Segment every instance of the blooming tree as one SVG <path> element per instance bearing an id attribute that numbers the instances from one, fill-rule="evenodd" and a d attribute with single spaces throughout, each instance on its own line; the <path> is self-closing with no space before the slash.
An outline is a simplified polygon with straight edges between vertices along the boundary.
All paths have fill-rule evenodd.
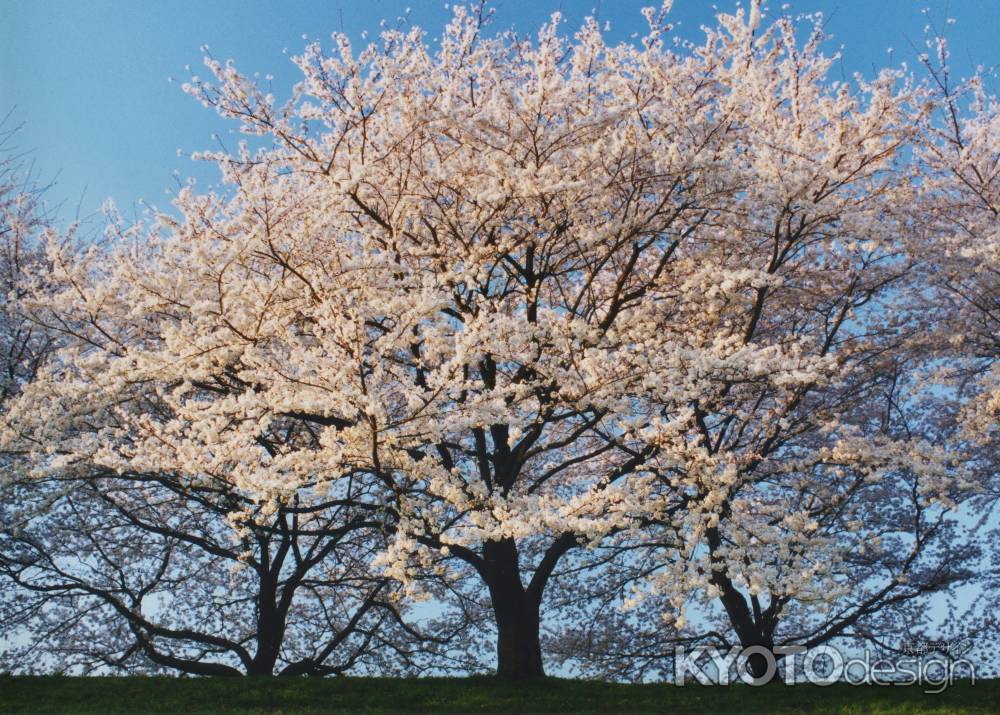
<path id="1" fill-rule="evenodd" d="M 935 618 L 927 617 L 934 598 L 951 595 L 958 586 L 984 585 L 983 534 L 978 533 L 976 491 L 957 481 L 946 494 L 940 490 L 942 447 L 933 445 L 940 423 L 926 423 L 910 408 L 904 418 L 893 414 L 905 399 L 888 382 L 866 386 L 856 407 L 870 417 L 884 416 L 887 422 L 863 424 L 865 437 L 879 456 L 846 452 L 845 444 L 811 469 L 768 477 L 763 483 L 740 480 L 701 541 L 686 550 L 678 547 L 674 524 L 647 527 L 636 535 L 621 533 L 574 559 L 554 578 L 562 597 L 551 648 L 560 661 L 585 675 L 625 680 L 674 677 L 675 647 L 705 644 L 723 648 L 760 646 L 780 653 L 832 643 L 900 652 L 919 637 L 940 642 L 946 609 L 937 604 Z M 966 614 L 955 635 L 962 639 L 988 637 L 986 626 Z M 788 515 L 803 509 L 812 522 L 803 535 L 792 530 Z M 767 661 L 751 657 L 747 667 L 755 677 L 766 674 Z M 893 437 L 902 445 L 924 448 L 919 455 L 897 453 Z M 742 560 L 729 559 L 738 546 Z M 687 585 L 679 590 L 679 572 Z"/>
<path id="2" fill-rule="evenodd" d="M 70 456 L 48 448 L 43 435 L 25 431 L 6 456 L 8 469 L 0 486 L 0 577 L 5 584 L 0 601 L 0 657 L 18 671 L 69 669 L 87 673 L 115 667 L 132 672 L 176 671 L 204 675 L 270 674 L 319 675 L 362 669 L 386 672 L 420 671 L 464 626 L 460 616 L 414 628 L 394 584 L 367 568 L 389 534 L 377 488 L 347 476 L 299 486 L 291 500 L 262 500 L 221 471 L 192 475 L 159 466 L 116 470 L 99 461 L 71 460 L 53 469 L 50 460 Z M 80 279 L 106 258 L 104 246 L 61 240 L 52 232 L 48 249 L 23 258 L 5 337 L 28 347 L 11 356 L 11 400 L 16 403 L 21 386 L 28 385 L 21 402 L 47 379 L 59 381 L 82 364 L 77 358 L 121 347 L 98 343 L 104 327 L 84 306 L 93 286 Z M 85 439 L 99 422 L 131 413 L 144 419 L 176 419 L 172 404 L 138 386 L 122 406 L 78 405 L 57 428 L 73 440 Z M 256 442 L 266 451 L 275 449 L 269 440 L 307 444 L 315 437 L 291 420 Z M 213 398 L 241 392 L 241 386 L 221 382 L 198 386 Z M 28 357 L 36 374 L 18 381 Z M 33 449 L 43 454 L 39 470 L 31 466 Z M 35 405 L 41 415 L 55 405 Z"/>
<path id="3" fill-rule="evenodd" d="M 647 11 L 650 31 L 639 43 L 609 46 L 594 19 L 566 39 L 555 15 L 534 38 L 484 34 L 485 12 L 458 8 L 433 52 L 419 29 L 389 30 L 358 52 L 339 34 L 332 55 L 313 44 L 295 60 L 305 77 L 284 105 L 230 64 L 207 58 L 210 79 L 192 78 L 186 89 L 253 137 L 236 152 L 213 152 L 230 192 L 199 194 L 189 188 L 150 226 L 123 227 L 110 247 L 74 257 L 52 249 L 56 288 L 22 301 L 25 313 L 69 338 L 7 413 L 4 446 L 24 453 L 31 476 L 73 480 L 93 475 L 164 475 L 193 491 L 224 485 L 246 501 L 230 517 L 238 531 L 329 498 L 343 499 L 381 525 L 389 540 L 371 564 L 418 596 L 429 573 L 446 581 L 463 568 L 480 578 L 494 614 L 499 674 L 516 679 L 543 674 L 540 631 L 545 590 L 567 552 L 613 540 L 656 540 L 658 568 L 647 586 L 668 598 L 674 628 L 684 628 L 682 606 L 696 592 L 720 599 L 742 643 L 766 644 L 760 618 L 776 620 L 786 606 L 835 593 L 847 552 L 866 538 L 854 526 L 870 504 L 914 487 L 919 513 L 945 508 L 963 486 L 945 448 L 881 423 L 867 396 L 923 360 L 912 259 L 899 238 L 916 195 L 904 152 L 923 115 L 903 74 L 886 71 L 871 81 L 831 82 L 818 30 L 802 45 L 789 18 L 763 28 L 759 6 L 721 17 L 700 46 L 672 41 L 665 11 Z"/>
<path id="4" fill-rule="evenodd" d="M 22 385 L 31 378 L 51 346 L 51 338 L 14 310 L 13 304 L 28 288 L 27 271 L 44 269 L 44 234 L 49 227 L 48 217 L 42 201 L 44 190 L 14 151 L 12 145 L 19 127 L 4 127 L 9 121 L 9 115 L 0 122 L 0 244 L 0 288 L 2 304 L 0 332 L 0 404 L 18 393 Z"/>
<path id="5" fill-rule="evenodd" d="M 88 673 L 114 668 L 134 672 L 176 671 L 201 675 L 341 673 L 349 669 L 383 672 L 420 672 L 433 657 L 437 668 L 447 664 L 437 651 L 456 648 L 456 635 L 465 626 L 462 616 L 432 620 L 415 628 L 394 583 L 369 571 L 369 560 L 383 548 L 388 533 L 378 497 L 365 482 L 326 483 L 319 495 L 302 486 L 291 501 L 275 504 L 249 496 L 228 479 L 209 476 L 198 482 L 171 470 L 112 470 L 90 461 L 71 468 L 33 472 L 23 458 L 25 450 L 48 449 L 29 438 L 5 454 L 0 501 L 0 664 L 19 672 L 66 670 Z M 103 328 L 79 305 L 91 287 L 79 281 L 89 262 L 104 261 L 106 244 L 77 239 L 76 225 L 61 234 L 49 226 L 39 190 L 12 156 L 0 164 L 0 242 L 4 302 L 0 335 L 3 347 L 2 402 L 15 402 L 25 385 L 62 375 L 68 350 L 104 350 L 92 340 Z M 149 395 L 131 408 L 164 420 L 170 405 Z M 95 425 L 68 421 L 59 428 L 80 435 Z M 286 424 L 281 440 L 307 439 Z M 217 395 L 232 389 L 221 383 L 204 388 Z M 86 420 L 87 409 L 76 411 L 75 420 Z"/>
<path id="6" fill-rule="evenodd" d="M 988 630 L 994 643 L 996 630 L 997 536 L 998 459 L 1000 452 L 1000 379 L 1000 273 L 997 268 L 1000 257 L 1000 213 L 1000 147 L 996 138 L 1000 123 L 1000 106 L 995 95 L 988 91 L 989 77 L 982 69 L 970 78 L 956 81 L 950 66 L 948 44 L 943 36 L 930 36 L 921 60 L 930 78 L 928 103 L 937 108 L 934 120 L 928 123 L 914 154 L 920 163 L 922 200 L 913 220 L 919 228 L 916 251 L 923 255 L 927 264 L 926 281 L 933 306 L 932 337 L 943 347 L 940 372 L 951 390 L 961 397 L 957 411 L 962 430 L 962 447 L 977 478 L 977 509 L 972 515 L 984 541 L 990 543 L 990 556 L 981 566 L 981 589 L 976 599 L 983 630 Z"/>
<path id="7" fill-rule="evenodd" d="M 0 576 L 6 584 L 0 602 L 0 633 L 9 639 L 0 656 L 19 672 L 59 669 L 84 673 L 121 669 L 134 673 L 173 671 L 202 675 L 323 675 L 351 671 L 413 672 L 425 667 L 437 644 L 449 643 L 448 635 L 430 623 L 414 628 L 393 584 L 366 568 L 380 544 L 378 525 L 361 509 L 351 512 L 350 500 L 327 498 L 320 504 L 287 504 L 265 518 L 258 513 L 266 508 L 223 486 L 195 488 L 158 473 L 102 474 L 98 472 L 69 486 L 56 479 L 9 484 L 0 505 Z M 463 626 L 455 617 L 443 626 L 453 631 Z M 241 510 L 250 510 L 250 518 L 233 519 Z"/>
<path id="8" fill-rule="evenodd" d="M 996 138 L 1000 123 L 1000 104 L 984 87 L 985 78 L 979 75 L 956 84 L 949 69 L 947 44 L 942 37 L 934 39 L 935 57 L 924 56 L 924 63 L 934 81 L 930 88 L 931 100 L 938 109 L 937 122 L 929 122 L 916 151 L 922 168 L 923 211 L 918 215 L 922 251 L 928 262 L 928 281 L 935 289 L 937 337 L 954 348 L 950 351 L 952 373 L 969 379 L 964 388 L 975 394 L 964 413 L 968 437 L 980 446 L 996 441 L 1000 411 L 997 368 L 1000 351 L 1000 233 L 997 226 L 1000 213 L 1000 150 Z"/>
<path id="9" fill-rule="evenodd" d="M 920 211 L 908 147 L 927 120 L 923 90 L 908 83 L 901 72 L 884 71 L 869 83 L 856 76 L 855 87 L 824 79 L 833 60 L 819 52 L 820 21 L 802 49 L 795 48 L 795 24 L 785 17 L 764 31 L 739 16 L 719 18 L 723 28 L 708 41 L 748 48 L 745 61 L 728 65 L 729 101 L 738 108 L 732 131 L 731 177 L 744 188 L 718 217 L 718 249 L 700 255 L 700 267 L 710 278 L 706 289 L 724 294 L 703 312 L 714 312 L 709 335 L 730 340 L 733 349 L 774 350 L 786 364 L 794 359 L 800 368 L 794 373 L 708 374 L 694 398 L 686 431 L 658 453 L 670 460 L 667 498 L 679 489 L 691 499 L 683 513 L 658 521 L 665 531 L 653 537 L 665 567 L 654 579 L 655 591 L 671 593 L 677 610 L 695 593 L 717 599 L 740 645 L 772 647 L 777 643 L 813 646 L 838 635 L 861 632 L 872 614 L 967 579 L 974 550 L 964 551 L 950 510 L 976 487 L 951 449 L 948 400 L 923 399 L 932 365 L 943 356 L 928 342 L 920 260 L 908 238 L 913 210 Z M 740 270 L 752 276 L 726 290 L 717 280 Z"/>
<path id="10" fill-rule="evenodd" d="M 908 90 L 904 135 L 909 146 L 870 176 L 855 174 L 840 189 L 857 191 L 849 209 L 873 208 L 871 231 L 822 199 L 802 213 L 818 212 L 820 221 L 797 236 L 776 222 L 773 233 L 804 249 L 779 270 L 788 277 L 760 306 L 775 311 L 775 294 L 792 287 L 795 306 L 826 317 L 816 343 L 839 362 L 839 376 L 824 383 L 804 384 L 782 410 L 782 420 L 762 431 L 765 441 L 731 444 L 729 434 L 749 435 L 743 411 L 731 411 L 718 421 L 706 420 L 705 441 L 712 453 L 751 451 L 710 519 L 703 539 L 682 550 L 661 535 L 650 540 L 662 555 L 659 562 L 676 564 L 651 580 L 667 583 L 652 591 L 669 594 L 674 583 L 698 584 L 694 594 L 714 598 L 724 615 L 712 635 L 727 646 L 727 626 L 742 646 L 814 646 L 838 637 L 897 651 L 910 635 L 957 625 L 927 622 L 928 597 L 948 593 L 957 586 L 976 584 L 978 608 L 954 609 L 964 619 L 956 633 L 964 637 L 995 634 L 995 621 L 987 615 L 994 575 L 983 555 L 995 518 L 995 412 L 990 409 L 994 332 L 990 326 L 997 289 L 988 205 L 996 160 L 995 101 L 984 92 L 979 77 L 958 88 L 949 85 L 946 43 L 931 37 L 940 67 L 923 58 L 930 82 Z M 792 285 L 809 274 L 809 238 L 846 240 L 848 259 L 853 241 L 863 241 L 855 269 L 841 271 L 842 293 L 815 294 Z M 810 114 L 807 127 L 792 114 L 782 136 L 821 136 L 830 119 Z M 812 73 L 827 60 L 791 55 L 788 62 L 799 72 Z M 809 330 L 808 321 L 779 311 L 781 332 Z M 681 628 L 674 642 L 690 642 L 706 629 L 703 612 L 696 627 Z M 780 195 L 777 206 L 757 205 L 752 215 L 771 216 L 787 211 L 787 198 Z M 841 300 L 850 305 L 842 321 L 825 310 Z M 624 648 L 641 665 L 660 656 Z M 830 178 L 816 172 L 806 180 L 826 187 Z M 960 107 L 957 97 L 972 94 L 971 112 Z M 751 394 L 764 404 L 772 398 L 763 390 Z M 821 151 L 801 152 L 806 166 Z M 682 589 L 674 603 L 680 605 L 688 593 Z M 750 659 L 751 673 L 764 666 Z M 804 445 L 811 458 L 799 462 Z M 612 669 L 628 661 L 620 656 Z"/>

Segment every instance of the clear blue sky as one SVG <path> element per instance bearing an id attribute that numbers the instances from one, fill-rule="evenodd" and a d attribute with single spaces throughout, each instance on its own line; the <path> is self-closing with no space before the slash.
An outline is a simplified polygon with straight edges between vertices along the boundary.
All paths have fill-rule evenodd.
<path id="1" fill-rule="evenodd" d="M 214 170 L 176 155 L 178 149 L 188 152 L 211 147 L 213 131 L 226 141 L 231 128 L 186 95 L 167 77 L 186 78 L 185 65 L 201 68 L 200 44 L 208 44 L 217 59 L 234 58 L 242 72 L 273 74 L 279 91 L 297 81 L 297 71 L 284 52 L 295 54 L 306 44 L 302 36 L 327 40 L 332 31 L 343 29 L 358 43 L 363 30 L 377 31 L 380 19 L 393 20 L 411 7 L 410 20 L 435 36 L 449 14 L 441 0 L 0 0 L 0 116 L 13 107 L 15 120 L 27 124 L 18 141 L 19 149 L 30 151 L 43 178 L 58 178 L 49 195 L 50 202 L 62 202 L 61 215 L 90 214 L 109 196 L 125 211 L 140 199 L 165 207 L 173 173 L 198 177 L 202 186 L 214 180 Z M 913 60 L 928 16 L 943 28 L 947 17 L 957 21 L 946 27 L 958 71 L 966 74 L 974 64 L 1000 65 L 1000 0 L 792 0 L 793 11 L 823 11 L 836 44 L 844 44 L 843 72 L 868 71 L 886 61 L 886 49 L 893 46 L 897 60 Z M 658 0 L 495 0 L 497 27 L 533 31 L 553 10 L 562 9 L 569 31 L 597 7 L 601 18 L 612 22 L 611 38 L 622 41 L 645 26 L 639 8 L 659 4 Z M 706 0 L 676 0 L 672 16 L 680 31 L 693 39 L 715 12 Z M 715 0 L 720 9 L 735 9 L 735 0 Z M 785 0 L 771 0 L 775 12 Z"/>

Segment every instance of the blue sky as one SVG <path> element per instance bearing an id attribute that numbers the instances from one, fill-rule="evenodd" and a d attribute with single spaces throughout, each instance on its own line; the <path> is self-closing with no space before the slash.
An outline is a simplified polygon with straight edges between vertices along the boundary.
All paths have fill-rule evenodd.
<path id="1" fill-rule="evenodd" d="M 279 93 L 295 83 L 297 71 L 286 55 L 299 52 L 308 38 L 326 40 L 332 31 L 343 29 L 358 43 L 363 30 L 377 31 L 380 19 L 393 20 L 411 7 L 410 20 L 435 36 L 449 14 L 441 0 L 91 0 L 0 0 L 0 116 L 13 108 L 13 121 L 26 123 L 16 145 L 31 154 L 43 179 L 57 179 L 48 196 L 63 218 L 91 214 L 110 196 L 125 213 L 142 199 L 164 208 L 169 201 L 166 191 L 177 184 L 171 175 L 196 176 L 203 187 L 215 179 L 215 170 L 176 154 L 213 147 L 212 133 L 219 133 L 229 146 L 230 127 L 185 94 L 167 77 L 187 78 L 186 65 L 200 70 L 202 44 L 208 44 L 216 58 L 234 58 L 242 72 L 273 74 Z M 966 74 L 975 64 L 1000 65 L 1000 0 L 793 0 L 793 11 L 822 11 L 828 19 L 827 28 L 844 47 L 843 72 L 867 72 L 886 61 L 886 48 L 894 47 L 896 60 L 913 60 L 928 17 L 948 32 L 956 68 Z M 596 8 L 600 17 L 612 23 L 611 39 L 625 40 L 645 26 L 639 9 L 659 0 L 495 0 L 496 27 L 532 31 L 555 10 L 563 10 L 569 31 Z M 700 37 L 699 25 L 710 20 L 715 11 L 706 0 L 675 0 L 672 18 L 681 33 L 693 39 Z M 720 10 L 734 10 L 735 0 L 716 0 Z M 771 0 L 775 13 L 785 0 Z"/>

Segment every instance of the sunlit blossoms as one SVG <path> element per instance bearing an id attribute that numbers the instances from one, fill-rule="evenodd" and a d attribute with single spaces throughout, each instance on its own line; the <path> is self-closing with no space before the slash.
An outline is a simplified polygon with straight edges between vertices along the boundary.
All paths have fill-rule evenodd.
<path id="1" fill-rule="evenodd" d="M 955 511 L 988 486 L 966 443 L 997 410 L 988 370 L 972 403 L 942 368 L 967 358 L 956 341 L 932 339 L 954 315 L 928 309 L 927 276 L 942 266 L 944 222 L 964 227 L 950 234 L 947 267 L 975 261 L 976 295 L 996 287 L 996 110 L 987 97 L 953 139 L 933 139 L 942 99 L 902 69 L 834 80 L 819 21 L 767 20 L 757 4 L 720 17 L 698 46 L 673 41 L 667 11 L 648 11 L 649 33 L 634 44 L 608 45 L 594 19 L 567 37 L 557 15 L 532 38 L 488 32 L 483 9 L 458 9 L 433 50 L 419 28 L 387 31 L 363 49 L 335 34 L 331 51 L 312 44 L 295 60 L 304 78 L 284 105 L 229 63 L 206 59 L 209 78 L 192 78 L 185 90 L 251 135 L 237 151 L 206 153 L 223 171 L 225 192 L 181 191 L 173 210 L 133 226 L 112 215 L 105 239 L 92 246 L 50 242 L 46 270 L 17 301 L 18 313 L 59 340 L 59 346 L 6 410 L 1 444 L 18 459 L 11 480 L 89 484 L 95 480 L 151 481 L 174 494 L 210 495 L 202 502 L 244 547 L 218 546 L 217 559 L 259 563 L 285 529 L 286 551 L 337 537 L 320 596 L 366 618 L 381 610 L 404 638 L 407 600 L 471 592 L 492 611 L 499 674 L 514 678 L 542 675 L 545 604 L 565 590 L 595 594 L 614 578 L 621 608 L 657 603 L 652 627 L 669 639 L 721 628 L 742 645 L 813 644 L 862 631 L 872 618 L 971 579 L 978 551 Z M 210 649 L 184 651 L 188 660 L 211 659 Z"/>

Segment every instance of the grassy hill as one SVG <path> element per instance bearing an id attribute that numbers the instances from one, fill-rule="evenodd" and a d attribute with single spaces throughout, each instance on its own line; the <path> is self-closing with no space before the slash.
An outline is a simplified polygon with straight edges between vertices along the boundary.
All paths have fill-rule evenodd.
<path id="1" fill-rule="evenodd" d="M 740 685 L 727 687 L 673 686 L 664 684 L 626 685 L 556 679 L 511 685 L 489 677 L 442 679 L 331 678 L 319 679 L 246 678 L 240 679 L 16 677 L 4 676 L 0 678 L 0 713 L 258 713 L 262 714 L 438 712 L 447 713 L 967 713 L 1000 712 L 1000 680 L 957 683 L 940 694 L 926 694 L 918 687 L 787 686 L 776 684 L 756 688 Z"/>

